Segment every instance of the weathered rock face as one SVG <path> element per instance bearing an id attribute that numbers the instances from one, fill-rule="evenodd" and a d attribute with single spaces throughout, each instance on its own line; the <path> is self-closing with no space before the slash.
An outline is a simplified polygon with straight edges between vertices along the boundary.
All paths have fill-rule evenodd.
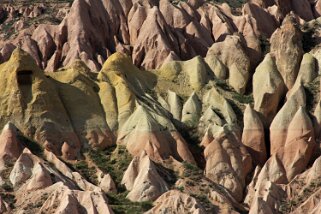
<path id="1" fill-rule="evenodd" d="M 230 191 L 233 196 L 237 201 L 241 201 L 243 196 L 243 190 L 245 183 L 245 179 L 246 175 L 250 172 L 252 165 L 251 161 L 251 157 L 244 146 L 240 142 L 236 134 L 229 131 L 226 126 L 215 136 L 213 136 L 214 140 L 205 147 L 204 154 L 206 161 L 205 175 L 211 180 L 220 184 Z"/>
<path id="2" fill-rule="evenodd" d="M 102 212 L 113 213 L 109 206 L 105 197 L 102 193 L 101 189 L 91 184 L 94 188 L 90 189 L 85 189 L 80 180 L 86 181 L 82 176 L 74 172 L 62 162 L 52 153 L 47 151 L 44 156 L 49 160 L 47 161 L 35 155 L 27 148 L 21 149 L 25 146 L 33 148 L 31 145 L 20 142 L 17 138 L 21 139 L 21 133 L 15 128 L 13 124 L 9 123 L 5 127 L 2 132 L 1 139 L 6 149 L 1 150 L 0 157 L 6 157 L 6 163 L 1 170 L 1 182 L 13 187 L 15 191 L 11 195 L 16 198 L 15 204 L 18 206 L 14 207 L 1 200 L 1 211 L 4 213 L 18 213 L 28 209 L 31 212 L 64 212 L 67 210 L 77 213 L 84 211 L 89 212 Z M 30 207 L 30 203 L 34 203 L 39 202 L 41 206 Z"/>
<path id="3" fill-rule="evenodd" d="M 115 142 L 113 134 L 108 126 L 103 109 L 101 106 L 99 97 L 97 93 L 98 85 L 93 80 L 89 70 L 82 62 L 76 61 L 74 64 L 58 72 L 52 73 L 49 76 L 58 82 L 55 82 L 63 104 L 66 109 L 71 121 L 73 128 L 83 143 L 88 142 L 91 146 L 96 147 L 105 148 L 112 145 Z M 95 111 L 95 114 L 90 113 Z"/>
<path id="4" fill-rule="evenodd" d="M 284 192 L 281 187 L 280 187 L 273 183 L 268 181 L 264 182 L 260 184 L 259 189 L 256 189 L 254 200 L 251 205 L 251 207 L 249 211 L 249 213 L 253 214 L 258 213 L 276 213 L 278 212 L 281 205 L 281 203 L 276 199 L 281 198 L 283 198 L 284 194 Z"/>
<path id="5" fill-rule="evenodd" d="M 75 190 L 71 190 L 61 184 L 57 183 L 48 198 L 41 208 L 39 212 L 59 212 L 63 213 L 67 211 L 69 212 L 78 213 L 83 211 L 90 212 L 103 213 L 101 212 L 108 213 L 113 213 L 112 209 L 108 205 L 106 199 L 102 193 L 97 192 L 83 191 Z M 59 206 L 52 206 L 57 205 Z"/>
<path id="6" fill-rule="evenodd" d="M 262 210 L 259 205 L 262 204 L 269 210 L 276 211 L 280 205 L 279 202 L 275 203 L 274 201 L 269 202 L 269 198 L 265 198 L 265 196 L 270 196 L 276 193 L 278 194 L 277 198 L 282 198 L 284 194 L 283 191 L 279 190 L 279 187 L 277 187 L 273 184 L 284 184 L 287 182 L 286 173 L 280 161 L 276 156 L 271 156 L 262 168 L 258 167 L 256 168 L 251 182 L 248 186 L 247 190 L 247 194 L 244 201 L 247 204 L 251 207 L 252 212 L 259 211 L 258 209 Z M 272 191 L 269 191 L 269 188 L 264 188 L 267 186 L 273 187 Z"/>
<path id="7" fill-rule="evenodd" d="M 308 1 L 271 1 L 267 3 L 253 2 L 245 4 L 241 15 L 233 15 L 227 3 L 223 6 L 210 4 L 205 1 L 190 3 L 180 2 L 176 5 L 168 0 L 163 0 L 159 2 L 143 0 L 139 1 L 125 1 L 105 0 L 101 2 L 96 2 L 92 0 L 77 0 L 72 3 L 71 7 L 64 3 L 60 7 L 44 4 L 37 6 L 23 7 L 8 5 L 1 7 L 4 14 L 2 20 L 9 23 L 22 16 L 25 20 L 20 20 L 13 24 L 18 33 L 5 31 L 1 34 L 0 45 L 1 52 L 0 57 L 2 61 L 6 60 L 15 47 L 19 46 L 32 55 L 41 68 L 52 71 L 60 67 L 70 65 L 75 59 L 82 59 L 90 69 L 98 71 L 109 56 L 117 50 L 131 55 L 136 65 L 142 66 L 148 69 L 160 67 L 166 59 L 174 54 L 178 59 L 187 60 L 199 55 L 204 57 L 214 42 L 223 42 L 227 36 L 237 32 L 244 36 L 243 44 L 253 64 L 257 64 L 261 59 L 260 36 L 270 37 L 287 13 L 293 10 L 298 17 L 307 21 L 319 16 L 319 3 L 314 4 Z M 35 23 L 29 24 L 29 20 L 45 18 L 49 10 L 58 19 L 49 21 L 39 25 Z M 310 9 L 315 6 L 314 12 Z"/>
<path id="8" fill-rule="evenodd" d="M 157 213 L 168 212 L 176 214 L 183 213 L 201 213 L 199 214 L 206 213 L 206 212 L 202 206 L 193 197 L 176 190 L 172 190 L 165 193 L 155 201 L 155 207 L 146 213 Z M 177 204 L 181 204 L 178 207 Z"/>
<path id="9" fill-rule="evenodd" d="M 30 56 L 20 50 L 17 49 L 12 55 L 9 61 L 1 66 L 1 70 L 3 74 L 2 83 L 2 91 L 4 91 L 1 97 L 2 103 L 2 114 L 5 120 L 18 124 L 18 128 L 24 133 L 30 137 L 34 137 L 38 141 L 57 154 L 61 154 L 61 150 L 62 142 L 66 142 L 76 148 L 73 152 L 76 157 L 80 147 L 80 143 L 77 136 L 74 131 L 66 110 L 56 90 L 53 82 L 49 80 L 37 66 Z"/>
<path id="10" fill-rule="evenodd" d="M 264 118 L 263 122 L 265 123 L 265 126 L 269 126 L 277 112 L 279 104 L 283 96 L 285 88 L 282 78 L 278 71 L 273 59 L 270 54 L 267 54 L 265 58 L 257 68 L 253 76 L 253 89 L 254 105 L 254 109 L 262 114 Z"/>
<path id="11" fill-rule="evenodd" d="M 188 99 L 185 103 L 182 110 L 182 122 L 188 125 L 189 126 L 194 127 L 197 125 L 200 118 L 202 109 L 201 104 L 201 102 L 198 97 L 196 93 L 193 93 Z"/>
<path id="12" fill-rule="evenodd" d="M 132 201 L 153 201 L 157 199 L 161 194 L 169 190 L 168 186 L 164 180 L 160 176 L 157 171 L 156 166 L 150 159 L 144 151 L 141 155 L 134 158 L 128 168 L 125 172 L 123 177 L 122 182 L 126 187 L 126 189 L 130 191 L 127 197 Z"/>
<path id="13" fill-rule="evenodd" d="M 215 43 L 209 50 L 207 54 L 207 59 L 212 55 L 216 56 L 229 70 L 229 78 L 228 82 L 236 91 L 240 93 L 244 93 L 246 88 L 249 77 L 250 67 L 250 60 L 243 47 L 239 37 L 235 36 L 228 36 L 223 42 Z"/>
<path id="14" fill-rule="evenodd" d="M 225 122 L 229 124 L 234 124 L 237 122 L 237 118 L 235 113 L 229 102 L 227 101 L 225 97 L 221 95 L 215 87 L 213 87 L 205 93 L 202 100 L 204 109 L 210 108 L 215 109 L 219 109 L 219 110 L 222 115 L 222 117 L 218 117 L 216 121 L 219 123 L 223 122 Z M 219 122 L 219 120 L 223 121 Z M 205 119 L 207 118 L 202 118 Z"/>
<path id="15" fill-rule="evenodd" d="M 276 154 L 280 148 L 283 148 L 286 141 L 289 124 L 290 124 L 294 116 L 300 108 L 301 107 L 305 107 L 306 103 L 306 96 L 303 87 L 299 84 L 298 84 L 288 92 L 287 102 L 285 103 L 273 120 L 270 127 L 270 137 L 271 151 L 271 155 Z"/>
<path id="16" fill-rule="evenodd" d="M 185 141 L 175 129 L 173 125 L 169 120 L 165 118 L 159 117 L 159 115 L 153 114 L 144 107 L 140 105 L 132 115 L 127 121 L 119 132 L 118 143 L 125 146 L 132 155 L 138 156 L 144 151 L 154 160 L 161 160 L 173 157 L 178 160 L 182 161 L 183 160 L 191 163 L 195 162 L 193 157 L 189 150 L 187 145 Z"/>
<path id="17" fill-rule="evenodd" d="M 264 35 L 268 37 L 270 37 L 273 33 L 279 24 L 275 17 L 271 14 L 269 12 L 266 5 L 259 5 L 255 3 L 248 3 L 244 5 L 242 13 L 247 14 L 255 19 L 257 23 L 258 30 Z"/>
<path id="18" fill-rule="evenodd" d="M 171 50 L 178 50 L 178 46 L 175 42 L 175 37 L 172 33 L 163 16 L 157 7 L 153 7 L 146 11 L 147 15 L 140 29 L 141 29 L 134 46 L 133 50 L 133 54 L 134 62 L 143 66 L 147 68 L 155 68 L 160 66 L 159 62 L 163 62 L 170 53 Z"/>
<path id="19" fill-rule="evenodd" d="M 271 38 L 271 53 L 275 58 L 277 67 L 279 71 L 283 78 L 285 84 L 288 89 L 292 88 L 294 84 L 299 71 L 300 65 L 302 58 L 303 54 L 302 45 L 302 34 L 300 30 L 297 26 L 294 15 L 288 15 L 283 21 L 281 27 L 274 32 Z"/>
<path id="20" fill-rule="evenodd" d="M 310 53 L 305 53 L 301 62 L 300 68 L 297 79 L 296 80 L 296 85 L 298 81 L 299 82 L 304 85 L 306 85 L 311 82 L 317 77 L 316 60 Z"/>
<path id="21" fill-rule="evenodd" d="M 4 127 L 1 133 L 0 138 L 1 144 L 0 148 L 1 168 L 4 168 L 6 164 L 6 161 L 13 159 L 14 160 L 18 159 L 23 149 L 23 146 L 17 137 L 18 133 L 17 134 L 18 130 L 12 123 L 7 123 Z"/>
<path id="22" fill-rule="evenodd" d="M 187 85 L 193 89 L 194 91 L 198 91 L 202 89 L 207 82 L 211 79 L 211 75 L 209 74 L 209 70 L 206 65 L 203 58 L 199 57 L 199 56 L 187 61 L 173 61 L 166 63 L 164 63 L 160 69 L 156 72 L 159 72 L 159 76 L 165 80 L 169 81 L 173 81 L 177 78 L 182 78 L 186 79 Z"/>
<path id="23" fill-rule="evenodd" d="M 309 117 L 304 108 L 300 107 L 293 118 L 289 125 L 286 139 L 284 147 L 284 150 L 280 149 L 277 154 L 282 162 L 286 171 L 288 180 L 292 180 L 295 176 L 303 171 L 306 167 L 312 156 L 313 150 L 315 147 L 315 140 L 313 126 L 311 121 Z"/>
<path id="24" fill-rule="evenodd" d="M 208 1 L 132 0 L 77 0 L 72 3 L 30 3 L 28 7 L 20 2 L 0 5 L 0 63 L 0 112 L 0 182 L 0 213 L 114 213 L 122 212 L 153 213 L 320 213 L 320 144 L 321 114 L 319 77 L 321 57 L 319 44 L 321 40 L 320 18 L 316 19 L 321 11 L 319 1 L 301 0 L 251 0 L 238 8 L 239 1 L 217 4 Z"/>
<path id="25" fill-rule="evenodd" d="M 105 174 L 99 183 L 99 187 L 106 193 L 115 193 L 117 192 L 117 188 L 115 183 L 112 178 L 109 174 Z"/>
<path id="26" fill-rule="evenodd" d="M 242 142 L 247 148 L 252 157 L 252 158 L 254 165 L 259 165 L 263 166 L 267 158 L 267 153 L 266 149 L 264 131 L 264 127 L 260 119 L 258 114 L 248 105 L 245 110 L 244 113 L 244 125 L 242 138 Z"/>

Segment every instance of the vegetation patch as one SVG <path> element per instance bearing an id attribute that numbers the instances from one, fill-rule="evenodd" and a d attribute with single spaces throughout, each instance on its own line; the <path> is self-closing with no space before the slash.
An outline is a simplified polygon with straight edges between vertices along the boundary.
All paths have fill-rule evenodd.
<path id="1" fill-rule="evenodd" d="M 321 185 L 321 179 L 317 179 L 315 180 L 314 180 L 306 187 L 302 190 L 300 194 L 298 194 L 290 200 L 286 199 L 282 201 L 279 211 L 282 213 L 289 213 L 296 209 L 298 207 L 303 203 L 314 193 L 320 189 Z"/>
<path id="2" fill-rule="evenodd" d="M 132 159 L 132 157 L 128 152 L 124 146 L 118 146 L 116 147 L 112 147 L 105 150 L 90 150 L 88 154 L 91 159 L 96 165 L 99 169 L 105 173 L 109 173 L 111 175 L 115 182 L 118 187 L 121 182 L 123 175 L 125 171 L 129 165 Z"/>
<path id="3" fill-rule="evenodd" d="M 184 170 L 184 177 L 187 177 L 193 180 L 194 180 L 198 181 L 197 180 L 202 178 L 203 177 L 203 173 L 201 169 L 200 169 L 196 166 L 192 164 L 185 161 L 183 162 Z"/>
<path id="4" fill-rule="evenodd" d="M 121 183 L 122 178 L 132 159 L 132 156 L 128 153 L 127 149 L 123 146 L 118 145 L 117 147 L 112 147 L 105 150 L 89 150 L 88 154 L 90 158 L 99 169 L 105 173 L 109 173 L 113 179 L 117 187 L 118 193 L 107 193 L 108 202 L 115 214 L 135 214 L 142 213 L 152 208 L 152 202 L 132 202 L 126 198 L 128 192 L 125 187 Z"/>
<path id="5" fill-rule="evenodd" d="M 132 202 L 126 198 L 126 196 L 128 193 L 129 192 L 125 191 L 124 192 L 116 194 L 110 193 L 108 195 L 108 203 L 111 207 L 115 214 L 139 214 L 144 212 L 152 208 L 153 207 L 152 202 L 148 201 L 144 202 Z"/>
<path id="6" fill-rule="evenodd" d="M 254 100 L 252 94 L 248 95 L 243 95 L 235 92 L 232 96 L 233 99 L 238 101 L 239 102 L 243 104 L 249 104 L 254 102 Z"/>
<path id="7" fill-rule="evenodd" d="M 95 167 L 89 167 L 86 161 L 82 160 L 73 165 L 76 170 L 86 179 L 92 183 L 96 185 L 98 184 L 97 178 L 96 171 Z"/>
<path id="8" fill-rule="evenodd" d="M 240 8 L 248 1 L 246 0 L 207 0 L 208 2 L 221 3 L 219 4 L 226 3 L 233 9 Z"/>

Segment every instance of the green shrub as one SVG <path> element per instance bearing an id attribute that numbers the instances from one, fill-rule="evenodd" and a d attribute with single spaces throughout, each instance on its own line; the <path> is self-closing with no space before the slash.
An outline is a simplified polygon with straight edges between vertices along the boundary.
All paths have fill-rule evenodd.
<path id="1" fill-rule="evenodd" d="M 78 161 L 75 165 L 74 163 L 74 168 L 85 178 L 89 181 L 93 183 L 93 184 L 97 184 L 98 183 L 97 178 L 96 171 L 95 167 L 89 167 L 86 161 L 82 160 L 80 161 Z"/>
<path id="2" fill-rule="evenodd" d="M 116 185 L 119 185 L 121 181 L 123 174 L 129 165 L 132 159 L 131 155 L 127 152 L 126 148 L 122 146 L 119 146 L 115 147 L 109 148 L 106 150 L 90 150 L 89 152 L 89 156 L 92 160 L 97 166 L 97 167 L 105 173 L 109 173 L 115 181 Z"/>
<path id="3" fill-rule="evenodd" d="M 144 212 L 152 208 L 152 202 L 148 201 L 142 202 L 132 202 L 126 198 L 126 196 L 128 193 L 126 190 L 125 192 L 119 193 L 118 194 L 112 193 L 108 193 L 107 195 L 108 199 L 108 203 L 111 207 L 115 214 L 139 214 Z"/>

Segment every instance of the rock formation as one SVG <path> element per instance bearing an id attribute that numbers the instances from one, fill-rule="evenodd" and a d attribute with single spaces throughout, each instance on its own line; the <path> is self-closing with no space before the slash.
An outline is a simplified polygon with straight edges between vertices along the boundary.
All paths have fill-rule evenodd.
<path id="1" fill-rule="evenodd" d="M 321 115 L 320 77 L 321 61 L 321 1 L 295 0 L 206 1 L 202 0 L 81 0 L 69 1 L 63 0 L 58 2 L 18 1 L 2 2 L 0 8 L 0 130 L 0 213 L 230 213 L 320 213 Z"/>

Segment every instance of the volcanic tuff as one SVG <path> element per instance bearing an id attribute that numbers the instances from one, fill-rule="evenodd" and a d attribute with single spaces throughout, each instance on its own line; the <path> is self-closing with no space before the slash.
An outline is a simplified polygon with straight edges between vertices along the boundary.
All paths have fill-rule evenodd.
<path id="1" fill-rule="evenodd" d="M 0 137 L 0 213 L 232 213 L 319 213 L 321 188 L 320 157 L 321 104 L 320 87 L 321 51 L 321 0 L 293 0 L 206 1 L 200 0 L 177 1 L 163 0 L 91 0 L 27 2 L 18 0 L 0 4 L 0 127 L 2 131 Z"/>

